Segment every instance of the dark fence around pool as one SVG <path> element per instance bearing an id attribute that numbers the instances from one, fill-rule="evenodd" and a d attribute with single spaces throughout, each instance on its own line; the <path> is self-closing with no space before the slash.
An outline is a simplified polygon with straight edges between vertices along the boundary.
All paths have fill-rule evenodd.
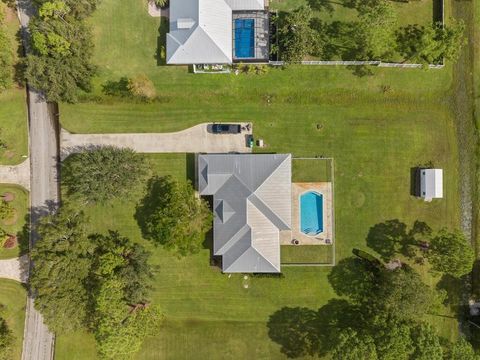
<path id="1" fill-rule="evenodd" d="M 281 245 L 281 266 L 335 266 L 335 246 L 336 240 L 335 236 L 334 199 L 334 159 L 325 157 L 321 154 L 313 158 L 293 158 L 292 163 L 292 183 L 301 183 L 330 182 L 332 185 L 332 205 L 331 203 L 333 235 L 331 244 L 327 245 Z"/>

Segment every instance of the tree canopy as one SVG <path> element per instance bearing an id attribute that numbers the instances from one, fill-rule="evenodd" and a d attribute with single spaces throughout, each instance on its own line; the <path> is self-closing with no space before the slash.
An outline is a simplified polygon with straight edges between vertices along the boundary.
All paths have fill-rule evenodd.
<path id="1" fill-rule="evenodd" d="M 461 48 L 465 45 L 466 41 L 464 33 L 465 29 L 465 24 L 461 21 L 456 21 L 452 19 L 449 25 L 443 25 L 439 23 L 426 26 L 421 26 L 417 24 L 408 26 L 403 28 L 398 32 L 397 39 L 397 44 L 399 52 L 409 61 L 424 64 L 434 64 L 439 63 L 443 59 L 457 61 Z"/>
<path id="2" fill-rule="evenodd" d="M 435 270 L 446 273 L 456 277 L 460 277 L 471 272 L 475 257 L 473 249 L 464 235 L 459 231 L 451 233 L 444 230 L 438 233 L 431 239 L 429 251 L 427 255 L 429 260 Z"/>
<path id="3" fill-rule="evenodd" d="M 35 265 L 30 273 L 30 286 L 36 295 L 35 306 L 43 315 L 46 323 L 51 330 L 59 334 L 83 328 L 87 317 L 87 308 L 89 299 L 88 290 L 86 284 L 90 271 L 95 247 L 88 237 L 86 230 L 86 224 L 88 220 L 78 204 L 65 203 L 56 215 L 42 218 L 36 230 L 40 237 L 31 253 L 32 260 Z"/>
<path id="4" fill-rule="evenodd" d="M 124 300 L 124 293 L 125 283 L 113 274 L 109 274 L 101 278 L 95 294 L 95 306 L 94 304 L 95 322 L 94 333 L 98 346 L 98 351 L 102 358 L 109 359 L 130 359 L 134 353 L 138 352 L 146 336 L 153 335 L 159 328 L 162 319 L 162 315 L 158 307 L 150 306 L 140 306 L 129 310 Z"/>
<path id="5" fill-rule="evenodd" d="M 313 15 L 311 8 L 308 6 L 302 6 L 278 19 L 278 30 L 280 42 L 281 59 L 287 63 L 299 63 L 308 55 L 314 54 L 319 52 L 319 39 L 317 33 L 310 25 Z"/>
<path id="6" fill-rule="evenodd" d="M 57 214 L 43 218 L 36 229 L 40 238 L 32 251 L 32 259 L 35 265 L 32 270 L 30 284 L 36 296 L 35 306 L 44 316 L 45 321 L 49 328 L 59 334 L 80 330 L 86 330 L 93 333 L 98 343 L 98 350 L 101 356 L 108 359 L 126 359 L 139 349 L 145 337 L 158 328 L 162 317 L 159 308 L 148 303 L 152 272 L 149 262 L 149 253 L 140 245 L 121 235 L 117 232 L 111 231 L 104 235 L 99 234 L 87 235 L 86 227 L 88 220 L 80 209 L 81 205 L 75 202 L 66 202 L 59 210 Z"/>
<path id="7" fill-rule="evenodd" d="M 10 360 L 12 357 L 12 349 L 14 341 L 14 337 L 12 331 L 10 330 L 6 321 L 3 317 L 3 307 L 4 306 L 0 305 L 0 360 Z"/>
<path id="8" fill-rule="evenodd" d="M 450 347 L 447 359 L 452 360 L 479 360 L 480 356 L 476 354 L 472 346 L 464 337 L 461 337 Z"/>
<path id="9" fill-rule="evenodd" d="M 376 348 L 373 338 L 369 335 L 363 335 L 359 334 L 354 330 L 349 328 L 340 333 L 338 343 L 332 353 L 332 360 L 374 360 L 378 359 Z"/>
<path id="10" fill-rule="evenodd" d="M 83 19 L 91 15 L 96 8 L 100 0 L 65 0 L 61 1 L 57 0 L 34 0 L 37 5 L 41 8 L 61 7 L 65 7 L 69 9 L 69 14 L 75 18 L 79 19 Z"/>
<path id="11" fill-rule="evenodd" d="M 397 15 L 392 3 L 385 0 L 380 0 L 373 2 L 364 2 L 358 7 L 359 13 L 359 19 L 355 26 L 356 30 L 354 34 L 356 45 L 355 57 L 360 60 L 379 60 L 377 59 L 388 60 L 392 55 L 395 48 L 395 32 L 397 24 Z"/>
<path id="12" fill-rule="evenodd" d="M 146 158 L 130 149 L 123 149 L 110 146 L 96 148 L 72 155 L 62 164 L 62 182 L 70 195 L 79 195 L 88 202 L 105 202 L 117 198 L 127 197 L 131 192 L 135 192 L 148 174 L 149 170 Z"/>
<path id="13" fill-rule="evenodd" d="M 31 35 L 31 52 L 26 58 L 25 76 L 31 86 L 43 92 L 48 101 L 54 101 L 77 102 L 79 90 L 86 91 L 91 91 L 91 79 L 97 69 L 91 62 L 93 51 L 93 42 L 90 29 L 82 19 L 89 13 L 84 6 L 90 7 L 96 4 L 96 0 L 66 1 L 55 0 L 51 1 L 36 0 L 39 6 L 39 15 L 32 18 L 29 24 Z"/>
<path id="14" fill-rule="evenodd" d="M 171 176 L 153 178 L 148 184 L 148 194 L 137 209 L 136 217 L 140 224 L 145 238 L 152 240 L 168 249 L 174 250 L 182 256 L 200 251 L 207 231 L 211 228 L 212 220 L 212 215 L 206 202 L 202 199 L 197 199 L 194 195 L 194 190 L 190 182 L 174 180 Z"/>
<path id="15" fill-rule="evenodd" d="M 395 314 L 396 317 L 405 320 L 418 318 L 418 314 L 423 314 L 435 305 L 436 298 L 431 288 L 424 283 L 416 272 L 404 265 L 403 267 L 395 270 L 384 270 L 380 272 L 378 280 L 378 289 L 374 292 L 375 298 L 369 300 L 372 307 L 372 313 L 379 313 Z"/>

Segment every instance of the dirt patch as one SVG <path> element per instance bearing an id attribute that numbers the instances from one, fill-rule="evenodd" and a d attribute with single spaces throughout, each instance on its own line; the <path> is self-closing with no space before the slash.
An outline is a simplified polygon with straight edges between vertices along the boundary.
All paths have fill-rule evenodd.
<path id="1" fill-rule="evenodd" d="M 2 196 L 2 200 L 6 202 L 10 202 L 14 201 L 16 197 L 14 193 L 9 192 L 5 192 Z"/>
<path id="2" fill-rule="evenodd" d="M 13 209 L 13 215 L 9 218 L 2 221 L 3 224 L 9 226 L 16 224 L 18 220 L 18 211 L 15 209 Z"/>
<path id="3" fill-rule="evenodd" d="M 16 21 L 17 18 L 15 10 L 8 7 L 6 7 L 5 14 L 5 22 L 8 23 L 13 22 L 11 21 Z"/>
<path id="4" fill-rule="evenodd" d="M 4 242 L 3 247 L 3 248 L 8 249 L 12 249 L 18 246 L 18 241 L 17 236 L 13 235 L 9 235 L 8 239 Z"/>
<path id="5" fill-rule="evenodd" d="M 4 157 L 6 157 L 7 159 L 11 159 L 15 157 L 16 153 L 14 151 L 8 150 L 6 152 L 5 150 Z"/>

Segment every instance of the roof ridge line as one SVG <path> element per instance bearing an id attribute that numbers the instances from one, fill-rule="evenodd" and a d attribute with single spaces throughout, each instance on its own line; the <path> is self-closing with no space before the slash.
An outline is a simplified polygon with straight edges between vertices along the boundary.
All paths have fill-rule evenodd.
<path id="1" fill-rule="evenodd" d="M 266 257 L 253 245 L 253 240 L 252 243 L 251 248 L 255 250 L 259 255 L 274 268 L 280 271 L 280 268 L 278 268 Z"/>
<path id="2" fill-rule="evenodd" d="M 192 34 L 199 29 L 201 29 L 203 32 L 210 40 L 215 46 L 226 58 L 230 60 L 230 58 L 217 44 L 212 38 L 209 34 L 203 27 L 202 25 L 198 24 L 197 28 L 192 32 Z M 187 42 L 191 40 L 191 38 L 190 36 Z M 200 18 L 199 16 L 199 20 L 200 22 Z"/>

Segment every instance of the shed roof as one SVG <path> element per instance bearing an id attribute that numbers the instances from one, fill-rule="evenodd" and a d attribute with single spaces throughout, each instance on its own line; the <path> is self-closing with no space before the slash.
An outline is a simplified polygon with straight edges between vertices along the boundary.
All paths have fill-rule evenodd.
<path id="1" fill-rule="evenodd" d="M 283 230 L 289 230 L 291 226 L 291 154 L 213 154 L 211 155 L 199 155 L 198 162 L 199 181 L 198 183 L 200 195 L 214 195 L 214 254 L 223 256 L 223 272 L 280 272 L 280 247 L 279 232 Z"/>
<path id="2" fill-rule="evenodd" d="M 443 169 L 421 169 L 421 186 L 420 184 L 421 192 L 421 196 L 427 199 L 439 198 L 443 198 Z"/>

